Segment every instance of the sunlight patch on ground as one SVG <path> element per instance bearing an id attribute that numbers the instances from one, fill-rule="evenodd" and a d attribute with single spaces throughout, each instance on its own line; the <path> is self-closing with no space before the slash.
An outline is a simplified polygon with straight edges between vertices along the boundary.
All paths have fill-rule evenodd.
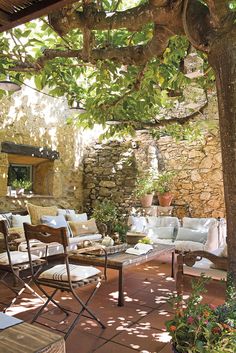
<path id="1" fill-rule="evenodd" d="M 8 309 L 7 308 L 6 314 L 10 316 L 13 316 L 26 311 L 30 310 L 34 310 L 41 306 L 42 306 L 42 301 L 38 298 L 22 298 L 21 300 L 20 298 L 20 303 L 17 303 L 17 302 Z"/>

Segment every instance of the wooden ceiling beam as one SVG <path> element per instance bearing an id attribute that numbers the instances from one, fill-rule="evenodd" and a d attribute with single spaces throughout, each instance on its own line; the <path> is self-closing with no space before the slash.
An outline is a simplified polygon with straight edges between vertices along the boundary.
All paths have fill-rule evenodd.
<path id="1" fill-rule="evenodd" d="M 46 15 L 54 11 L 56 11 L 65 6 L 72 3 L 78 2 L 78 0 L 44 0 L 39 2 L 38 2 L 31 5 L 23 9 L 11 14 L 10 19 L 10 21 L 6 21 L 4 24 L 0 25 L 0 32 L 1 32 L 5 31 L 32 20 Z M 0 16 L 0 23 L 2 23 L 1 18 Z M 4 17 L 3 20 L 4 22 Z"/>
<path id="2" fill-rule="evenodd" d="M 11 16 L 6 13 L 5 12 L 0 10 L 0 23 L 1 25 L 5 25 L 11 22 Z"/>

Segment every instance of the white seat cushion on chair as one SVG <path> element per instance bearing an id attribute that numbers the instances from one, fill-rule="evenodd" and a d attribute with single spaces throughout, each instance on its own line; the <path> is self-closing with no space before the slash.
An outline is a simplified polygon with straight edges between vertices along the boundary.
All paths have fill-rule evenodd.
<path id="1" fill-rule="evenodd" d="M 24 252 L 16 251 L 12 251 L 10 252 L 12 265 L 22 264 L 22 263 L 30 261 L 29 260 L 28 253 Z M 5 253 L 0 253 L 0 264 L 3 265 L 9 265 L 9 261 L 8 259 L 7 252 L 3 252 Z M 39 257 L 35 255 L 31 254 L 32 261 L 40 259 L 39 258 Z"/>
<path id="2" fill-rule="evenodd" d="M 87 266 L 73 265 L 69 264 L 70 271 L 70 275 L 71 281 L 76 282 L 83 280 L 101 273 L 101 271 L 96 268 L 92 266 Z M 62 281 L 68 281 L 66 266 L 65 264 L 60 264 L 62 265 L 57 265 L 41 273 L 39 277 L 41 279 L 48 279 Z"/>

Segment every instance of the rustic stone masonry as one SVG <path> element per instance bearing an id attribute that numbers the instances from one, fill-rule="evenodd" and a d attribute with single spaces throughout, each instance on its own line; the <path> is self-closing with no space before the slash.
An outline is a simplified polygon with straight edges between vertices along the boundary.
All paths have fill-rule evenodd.
<path id="1" fill-rule="evenodd" d="M 192 217 L 224 217 L 225 213 L 221 157 L 220 142 L 218 132 L 213 134 L 206 133 L 204 139 L 190 143 L 186 141 L 181 141 L 177 142 L 170 137 L 163 137 L 155 141 L 147 131 L 139 131 L 135 138 L 130 139 L 119 142 L 109 142 L 105 144 L 97 144 L 91 147 L 87 153 L 84 162 L 85 167 L 84 172 L 84 204 L 86 209 L 91 209 L 96 201 L 105 198 L 110 198 L 119 204 L 121 209 L 127 213 L 131 212 L 133 208 L 137 209 L 140 205 L 139 201 L 134 195 L 135 181 L 138 169 L 146 170 L 151 169 L 155 172 L 161 169 L 174 170 L 177 174 L 173 186 L 174 202 L 179 205 L 181 216 L 183 216 L 184 205 L 189 205 Z M 217 120 L 217 107 L 214 94 L 208 106 L 198 118 L 203 120 L 207 119 L 212 119 Z M 157 204 L 157 198 L 154 196 L 154 204 Z M 176 209 L 178 215 L 178 206 Z"/>
<path id="2" fill-rule="evenodd" d="M 37 147 L 45 147 L 59 152 L 59 159 L 53 161 L 39 160 L 39 164 L 35 165 L 34 169 L 37 174 L 37 179 L 34 178 L 34 188 L 37 192 L 33 195 L 17 196 L 7 196 L 7 186 L 8 168 L 11 158 L 21 158 L 22 164 L 27 163 L 27 158 L 6 153 L 0 153 L 0 211 L 17 210 L 25 208 L 26 203 L 29 202 L 45 206 L 52 205 L 57 205 L 62 208 L 75 208 L 82 211 L 83 203 L 83 191 L 82 187 L 83 167 L 83 157 L 84 141 L 82 137 L 82 133 L 75 125 L 67 125 L 66 120 L 73 113 L 69 108 L 64 98 L 56 99 L 22 87 L 22 90 L 16 93 L 10 98 L 2 98 L 0 104 L 1 108 L 0 113 L 0 143 L 8 141 L 18 144 L 24 144 Z"/>

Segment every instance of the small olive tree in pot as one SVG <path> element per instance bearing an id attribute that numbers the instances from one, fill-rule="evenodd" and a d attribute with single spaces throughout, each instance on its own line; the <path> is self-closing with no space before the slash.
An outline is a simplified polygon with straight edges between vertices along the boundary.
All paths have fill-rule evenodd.
<path id="1" fill-rule="evenodd" d="M 150 207 L 152 204 L 154 192 L 153 193 L 154 188 L 153 179 L 153 175 L 150 173 L 146 173 L 148 174 L 141 174 L 137 179 L 136 187 L 135 191 L 135 195 L 140 199 L 141 206 L 145 208 L 146 207 Z"/>
<path id="2" fill-rule="evenodd" d="M 165 207 L 170 206 L 173 198 L 173 196 L 170 192 L 173 184 L 173 180 L 176 174 L 174 171 L 165 171 L 161 173 L 160 173 L 154 182 L 154 189 L 157 193 L 158 199 L 160 206 Z"/>

